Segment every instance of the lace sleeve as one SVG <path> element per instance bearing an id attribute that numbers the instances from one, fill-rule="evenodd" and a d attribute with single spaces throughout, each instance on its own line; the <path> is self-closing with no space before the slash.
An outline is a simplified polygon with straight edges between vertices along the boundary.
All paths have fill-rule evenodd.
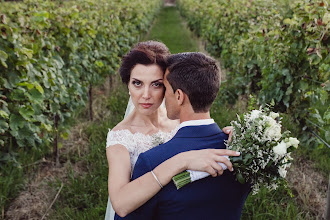
<path id="1" fill-rule="evenodd" d="M 139 146 L 144 146 L 144 144 L 139 142 L 144 138 L 139 137 L 135 137 L 129 130 L 120 130 L 114 131 L 109 129 L 109 131 L 107 137 L 106 148 L 119 144 L 123 146 L 128 150 L 130 158 L 131 164 L 131 170 L 133 170 L 134 165 L 139 155 L 139 150 L 141 147 Z"/>
<path id="2" fill-rule="evenodd" d="M 124 140 L 117 135 L 114 134 L 116 133 L 110 130 L 112 129 L 109 129 L 109 131 L 107 135 L 106 148 L 108 148 L 108 147 L 113 145 L 120 144 L 124 146 L 125 146 L 124 141 Z"/>

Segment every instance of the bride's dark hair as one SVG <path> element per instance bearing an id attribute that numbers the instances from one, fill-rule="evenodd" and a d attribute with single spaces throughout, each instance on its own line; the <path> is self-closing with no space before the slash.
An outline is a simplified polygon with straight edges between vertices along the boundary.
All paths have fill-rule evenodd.
<path id="1" fill-rule="evenodd" d="M 160 42 L 154 41 L 147 41 L 143 42 L 138 42 L 125 56 L 123 56 L 121 65 L 119 71 L 121 78 L 123 83 L 128 84 L 130 79 L 130 75 L 132 70 L 136 64 L 140 64 L 147 65 L 156 64 L 160 66 L 164 73 L 167 67 L 166 59 L 170 54 L 170 52 L 166 45 Z"/>

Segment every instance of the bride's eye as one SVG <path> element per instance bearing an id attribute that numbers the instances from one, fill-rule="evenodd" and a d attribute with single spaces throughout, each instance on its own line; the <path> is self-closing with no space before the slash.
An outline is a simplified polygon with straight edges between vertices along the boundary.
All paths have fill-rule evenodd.
<path id="1" fill-rule="evenodd" d="M 153 86 L 157 88 L 160 87 L 164 86 L 163 85 L 163 83 L 158 82 L 154 82 L 156 83 L 153 83 Z"/>
<path id="2" fill-rule="evenodd" d="M 143 84 L 139 81 L 135 80 L 132 82 L 133 85 L 138 87 L 142 85 Z"/>

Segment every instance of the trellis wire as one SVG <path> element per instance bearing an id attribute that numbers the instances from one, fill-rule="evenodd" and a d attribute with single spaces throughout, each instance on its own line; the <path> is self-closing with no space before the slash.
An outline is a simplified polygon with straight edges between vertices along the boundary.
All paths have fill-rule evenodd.
<path id="1" fill-rule="evenodd" d="M 318 125 L 314 123 L 308 119 L 306 119 L 307 121 L 321 130 L 325 131 L 327 131 Z"/>
<path id="2" fill-rule="evenodd" d="M 326 146 L 330 148 L 330 145 L 325 141 L 318 135 L 313 131 L 310 130 L 311 133 L 316 137 L 322 141 Z"/>

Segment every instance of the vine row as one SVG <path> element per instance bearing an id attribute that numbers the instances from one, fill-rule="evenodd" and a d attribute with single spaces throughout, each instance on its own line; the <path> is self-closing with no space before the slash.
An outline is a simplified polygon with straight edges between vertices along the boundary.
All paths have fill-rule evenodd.
<path id="1" fill-rule="evenodd" d="M 0 2 L 0 126 L 0 163 L 15 162 L 15 152 L 30 150 L 41 152 L 49 152 L 52 143 L 57 141 L 55 137 L 59 135 L 65 138 L 68 134 L 68 129 L 72 121 L 73 113 L 86 104 L 88 97 L 88 89 L 104 81 L 107 76 L 115 74 L 119 66 L 121 56 L 138 40 L 142 33 L 148 30 L 155 15 L 162 4 L 161 0 L 154 1 L 134 0 L 119 0 L 113 1 L 103 0 L 49 1 L 37 0 L 28 0 L 23 3 L 5 2 Z"/>
<path id="2" fill-rule="evenodd" d="M 226 70 L 227 76 L 226 87 L 222 90 L 220 95 L 226 100 L 237 100 L 238 96 L 246 94 L 255 94 L 261 104 L 270 103 L 274 99 L 276 111 L 285 112 L 292 117 L 294 122 L 299 125 L 301 134 L 300 139 L 306 143 L 312 143 L 314 139 L 304 132 L 311 127 L 307 119 L 320 126 L 325 130 L 316 129 L 329 143 L 330 139 L 330 109 L 329 105 L 330 77 L 330 7 L 327 2 L 322 0 L 312 1 L 299 0 L 289 1 L 239 0 L 235 1 L 225 0 L 177 0 L 179 10 L 188 22 L 189 27 L 206 41 L 208 51 L 213 55 L 221 58 L 222 63 Z"/>

